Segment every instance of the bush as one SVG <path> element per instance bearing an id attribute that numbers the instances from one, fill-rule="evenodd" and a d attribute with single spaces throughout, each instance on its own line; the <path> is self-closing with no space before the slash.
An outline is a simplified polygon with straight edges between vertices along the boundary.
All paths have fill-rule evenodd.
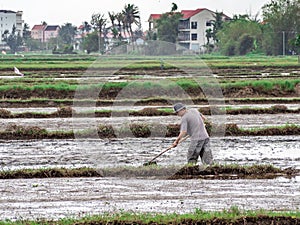
<path id="1" fill-rule="evenodd" d="M 253 49 L 254 39 L 254 37 L 248 34 L 243 34 L 240 38 L 238 44 L 237 50 L 239 55 L 245 55 Z"/>
<path id="2" fill-rule="evenodd" d="M 235 55 L 235 48 L 236 50 L 235 43 L 232 41 L 228 41 L 225 46 L 224 46 L 222 50 L 224 52 L 222 53 L 228 56 L 232 56 Z"/>

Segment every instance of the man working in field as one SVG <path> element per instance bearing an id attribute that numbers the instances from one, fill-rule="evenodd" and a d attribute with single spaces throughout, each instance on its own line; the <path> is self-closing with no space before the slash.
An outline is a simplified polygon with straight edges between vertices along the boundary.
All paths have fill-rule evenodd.
<path id="1" fill-rule="evenodd" d="M 177 114 L 177 115 L 181 117 L 181 122 L 180 133 L 177 138 L 173 143 L 173 147 L 176 147 L 181 139 L 188 134 L 190 136 L 191 140 L 187 155 L 187 159 L 188 163 L 195 164 L 198 162 L 199 155 L 203 164 L 212 164 L 213 159 L 211 151 L 209 147 L 209 136 L 205 127 L 204 122 L 205 118 L 198 110 L 194 109 L 186 109 L 186 106 L 181 103 L 174 104 L 174 110 Z"/>

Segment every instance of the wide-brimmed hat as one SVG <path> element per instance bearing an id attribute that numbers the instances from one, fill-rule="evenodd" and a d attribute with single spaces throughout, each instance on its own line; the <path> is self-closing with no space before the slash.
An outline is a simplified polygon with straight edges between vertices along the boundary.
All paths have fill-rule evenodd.
<path id="1" fill-rule="evenodd" d="M 174 110 L 177 114 L 180 110 L 187 108 L 186 107 L 184 104 L 180 103 L 176 103 L 174 106 Z"/>

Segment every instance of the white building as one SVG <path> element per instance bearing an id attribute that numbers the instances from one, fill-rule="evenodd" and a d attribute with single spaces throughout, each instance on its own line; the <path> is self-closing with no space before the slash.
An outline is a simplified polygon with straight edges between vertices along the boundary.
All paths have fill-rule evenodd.
<path id="1" fill-rule="evenodd" d="M 193 50 L 197 52 L 203 50 L 203 49 L 207 42 L 206 33 L 207 29 L 213 29 L 213 21 L 215 21 L 216 13 L 208 9 L 204 8 L 199 8 L 195 10 L 182 10 L 181 13 L 184 16 L 180 20 L 178 30 L 179 30 L 178 39 L 178 44 L 188 49 Z M 148 19 L 149 25 L 149 30 L 152 30 L 156 31 L 156 20 L 160 18 L 161 14 L 151 14 L 149 20 Z M 223 21 L 230 18 L 223 14 Z"/>
<path id="2" fill-rule="evenodd" d="M 10 34 L 14 25 L 16 27 L 16 31 L 21 33 L 20 34 L 22 35 L 23 25 L 24 21 L 22 20 L 22 16 L 23 12 L 21 11 L 13 12 L 15 11 L 7 10 L 0 10 L 0 44 L 4 44 L 2 42 L 2 37 L 3 33 L 7 30 L 8 30 Z"/>

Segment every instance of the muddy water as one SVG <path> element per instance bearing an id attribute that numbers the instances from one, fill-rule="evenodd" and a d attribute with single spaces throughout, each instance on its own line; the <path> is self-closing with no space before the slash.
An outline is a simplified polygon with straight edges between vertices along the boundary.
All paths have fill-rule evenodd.
<path id="1" fill-rule="evenodd" d="M 289 179 L 281 178 L 273 180 L 171 180 L 132 179 L 116 178 L 82 178 L 58 179 L 5 180 L 0 183 L 0 219 L 32 219 L 37 218 L 56 219 L 64 217 L 75 217 L 107 212 L 118 212 L 123 211 L 138 212 L 183 213 L 192 212 L 196 209 L 209 210 L 220 210 L 227 209 L 231 206 L 236 206 L 246 210 L 255 210 L 263 208 L 270 210 L 298 210 L 300 206 L 300 177 Z"/>
<path id="2" fill-rule="evenodd" d="M 53 167 L 79 167 L 86 166 L 97 167 L 140 166 L 151 159 L 165 149 L 170 146 L 175 138 L 128 138 L 108 140 L 104 139 L 66 140 L 58 140 L 0 141 L 0 164 L 3 169 L 30 168 Z M 225 163 L 254 164 L 270 163 L 276 166 L 284 168 L 293 166 L 300 169 L 300 136 L 268 136 L 264 137 L 237 137 L 211 138 L 211 146 L 214 156 L 216 162 Z M 157 159 L 158 165 L 182 165 L 186 163 L 186 152 L 190 141 L 186 141 L 176 148 L 164 154 Z"/>
<path id="3" fill-rule="evenodd" d="M 57 130 L 84 130 L 92 128 L 92 129 L 96 128 L 100 124 L 110 124 L 114 125 L 118 127 L 125 123 L 145 123 L 168 124 L 180 123 L 180 118 L 176 116 L 168 116 L 160 117 L 162 116 L 144 117 L 131 117 L 118 117 L 96 118 L 57 118 L 37 119 L 33 118 L 27 119 L 20 118 L 14 119 L 0 119 L 0 130 L 5 130 L 5 128 L 12 124 L 15 124 L 23 126 L 38 126 L 46 129 L 50 131 Z M 243 128 L 254 128 L 275 126 L 279 126 L 283 125 L 290 124 L 300 125 L 300 114 L 256 114 L 254 115 L 237 115 L 215 116 L 207 116 L 208 119 L 214 123 L 224 122 L 227 123 L 234 123 Z"/>
<path id="4" fill-rule="evenodd" d="M 21 108 L 2 108 L 10 111 L 14 113 L 34 112 L 39 113 L 49 113 L 56 112 L 58 108 L 56 107 L 39 107 L 23 108 L 19 107 Z M 216 107 L 229 107 L 233 109 L 242 108 L 270 108 L 275 105 L 273 104 L 248 104 L 230 105 L 224 105 L 226 104 L 218 106 L 217 104 Z M 122 110 L 141 110 L 145 108 L 171 108 L 170 105 L 163 105 L 161 106 L 122 106 Z M 300 108 L 299 104 L 281 104 L 279 105 L 285 106 L 289 109 L 290 109 L 294 110 Z M 108 107 L 93 107 L 92 110 L 98 111 L 103 110 L 114 110 L 115 108 L 110 106 Z M 91 111 L 91 108 L 92 107 L 76 107 L 76 112 L 86 112 Z M 193 105 L 189 107 L 195 108 L 208 107 L 209 107 L 209 105 Z"/>
<path id="5" fill-rule="evenodd" d="M 192 212 L 197 208 L 204 210 L 220 210 L 227 209 L 231 206 L 237 206 L 243 209 L 296 210 L 300 208 L 300 176 L 288 179 L 283 177 L 271 180 L 168 180 L 157 177 L 138 178 L 134 177 L 105 177 L 100 178 L 30 179 L 4 180 L 0 181 L 0 220 L 9 219 L 34 219 L 38 218 L 55 219 L 66 217 L 75 217 L 107 212 L 118 212 L 122 211 L 141 212 L 181 213 Z M 55 140 L 1 141 L 0 153 L 1 169 L 53 167 L 61 166 L 68 167 L 95 166 L 99 167 L 140 166 L 172 143 L 173 139 L 152 138 L 144 139 L 130 138 L 126 139 L 102 140 L 97 139 L 77 140 Z M 272 136 L 270 137 L 239 137 L 211 138 L 211 145 L 215 161 L 222 163 L 252 164 L 257 163 L 270 163 L 283 168 L 292 166 L 300 169 L 300 136 Z M 157 159 L 158 165 L 185 164 L 186 149 L 188 145 L 188 141 Z"/>

